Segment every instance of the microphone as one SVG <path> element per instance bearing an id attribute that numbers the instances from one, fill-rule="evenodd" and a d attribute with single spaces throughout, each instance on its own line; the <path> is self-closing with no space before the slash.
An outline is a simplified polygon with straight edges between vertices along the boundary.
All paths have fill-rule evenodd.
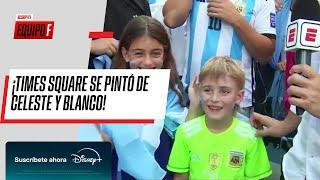
<path id="1" fill-rule="evenodd" d="M 320 51 L 320 6 L 318 0 L 296 0 L 293 6 L 292 10 L 291 23 L 288 25 L 285 50 L 288 51 L 296 51 L 296 64 L 304 64 L 311 65 L 311 54 L 316 51 Z M 305 109 L 296 106 L 296 113 L 300 118 L 303 113 Z"/>

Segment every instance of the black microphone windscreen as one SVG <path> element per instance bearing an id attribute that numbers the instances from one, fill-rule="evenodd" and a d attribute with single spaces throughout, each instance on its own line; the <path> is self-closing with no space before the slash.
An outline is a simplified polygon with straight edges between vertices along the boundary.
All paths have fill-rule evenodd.
<path id="1" fill-rule="evenodd" d="M 303 19 L 316 21 L 320 21 L 320 5 L 318 1 L 319 0 L 295 0 L 295 2 L 292 8 L 291 22 L 292 21 L 299 19 Z"/>

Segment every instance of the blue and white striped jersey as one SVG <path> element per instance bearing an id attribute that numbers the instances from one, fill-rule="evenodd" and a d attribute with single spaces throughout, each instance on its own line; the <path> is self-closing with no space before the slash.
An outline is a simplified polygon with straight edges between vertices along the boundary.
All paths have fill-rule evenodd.
<path id="1" fill-rule="evenodd" d="M 241 39 L 231 25 L 223 21 L 221 23 L 221 30 L 209 29 L 210 19 L 207 14 L 207 7 L 208 3 L 204 0 L 193 0 L 193 5 L 190 16 L 189 22 L 189 49 L 188 60 L 185 66 L 183 81 L 187 84 L 189 84 L 193 78 L 199 74 L 201 69 L 208 59 L 217 56 L 229 56 L 234 59 L 241 61 L 244 67 L 246 75 L 245 90 L 245 97 L 241 104 L 241 107 L 245 107 L 252 106 L 252 80 L 251 76 L 252 62 L 252 58 L 246 49 Z M 231 0 L 239 12 L 259 34 L 275 34 L 275 5 L 273 0 Z"/>

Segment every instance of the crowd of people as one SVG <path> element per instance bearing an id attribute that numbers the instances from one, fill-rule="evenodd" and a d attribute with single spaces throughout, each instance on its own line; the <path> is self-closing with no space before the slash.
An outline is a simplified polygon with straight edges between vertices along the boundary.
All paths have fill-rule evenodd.
<path id="1" fill-rule="evenodd" d="M 81 125 L 79 139 L 85 141 L 108 141 L 114 145 L 112 179 L 264 179 L 273 174 L 265 145 L 267 136 L 282 137 L 299 128 L 293 142 L 293 146 L 283 157 L 282 170 L 284 179 L 320 179 L 320 89 L 318 83 L 320 84 L 320 57 L 319 53 L 314 53 L 312 59 L 314 67 L 307 65 L 293 65 L 286 60 L 291 54 L 284 52 L 285 27 L 290 21 L 291 9 L 297 7 L 295 0 L 158 0 L 154 1 L 140 0 L 108 0 L 107 4 L 104 31 L 114 31 L 114 38 L 93 39 L 92 43 L 89 64 L 90 69 L 171 69 L 165 119 L 156 120 L 154 124 L 148 125 L 137 124 L 133 125 L 117 124 Z M 272 113 L 259 112 L 255 107 L 256 91 L 262 89 L 256 87 L 257 65 L 273 67 L 273 72 L 258 72 L 261 77 L 273 76 L 276 80 L 279 74 L 284 77 L 285 73 L 274 73 L 286 70 L 288 89 L 283 88 L 282 97 L 286 92 L 288 97 L 287 113 L 283 116 L 276 116 L 274 112 L 285 109 L 285 99 L 281 102 L 282 109 L 273 109 Z M 305 111 L 301 119 L 296 115 L 294 106 L 302 107 Z M 277 88 L 276 83 L 269 83 L 271 91 Z M 286 85 L 278 83 L 282 88 Z"/>

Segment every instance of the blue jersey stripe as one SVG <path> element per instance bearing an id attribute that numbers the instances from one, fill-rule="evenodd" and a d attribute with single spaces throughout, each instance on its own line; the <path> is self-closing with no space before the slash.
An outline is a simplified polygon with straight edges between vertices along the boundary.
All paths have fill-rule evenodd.
<path id="1" fill-rule="evenodd" d="M 231 48 L 230 57 L 236 60 L 241 61 L 242 59 L 242 49 L 244 45 L 242 41 L 235 30 L 233 30 L 232 44 Z M 255 0 L 247 0 L 246 3 L 246 10 L 244 18 L 250 23 L 250 21 L 253 15 L 253 11 L 255 4 Z"/>
<path id="2" fill-rule="evenodd" d="M 210 38 L 206 38 L 205 45 L 203 50 L 203 54 L 201 60 L 201 67 L 211 58 L 216 56 L 217 52 L 218 42 L 219 42 L 220 34 L 221 30 L 217 30 L 211 29 L 208 28 L 209 24 L 208 25 L 208 26 L 203 28 L 207 28 L 207 37 L 211 37 Z M 210 19 L 209 22 L 210 24 Z"/>
<path id="3" fill-rule="evenodd" d="M 195 31 L 196 25 L 196 21 L 199 9 L 199 2 L 194 1 L 191 13 L 190 22 L 191 23 L 190 32 L 189 50 L 188 57 L 187 71 L 186 74 L 185 83 L 188 84 L 191 82 L 191 74 L 192 56 L 192 52 L 194 44 Z"/>

